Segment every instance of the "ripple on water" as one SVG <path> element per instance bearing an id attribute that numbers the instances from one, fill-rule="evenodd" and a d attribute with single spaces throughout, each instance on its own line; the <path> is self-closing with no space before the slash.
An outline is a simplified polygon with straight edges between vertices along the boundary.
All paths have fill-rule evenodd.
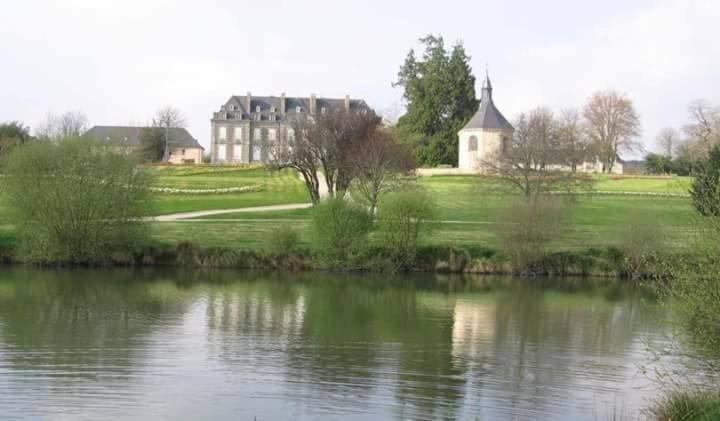
<path id="1" fill-rule="evenodd" d="M 132 275 L 130 279 L 97 281 L 89 270 L 70 280 L 21 273 L 0 281 L 13 294 L 0 296 L 0 415 L 11 417 L 218 419 L 285 419 L 289 418 L 422 419 L 587 419 L 620 404 L 624 414 L 637 412 L 656 393 L 637 369 L 646 359 L 644 347 L 648 340 L 662 341 L 668 331 L 656 309 L 640 305 L 639 293 L 630 286 L 606 285 L 599 284 L 577 293 L 560 285 L 507 281 L 449 291 L 447 284 L 403 279 L 400 286 L 386 279 L 379 282 L 318 278 L 281 281 L 238 273 L 232 281 L 180 284 L 160 275 Z M 604 289 L 615 288 L 610 302 Z"/>

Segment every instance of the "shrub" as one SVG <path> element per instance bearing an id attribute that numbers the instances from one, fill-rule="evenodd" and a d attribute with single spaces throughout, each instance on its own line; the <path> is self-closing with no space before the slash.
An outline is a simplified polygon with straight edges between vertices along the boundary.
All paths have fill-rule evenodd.
<path id="1" fill-rule="evenodd" d="M 703 216 L 720 216 L 720 146 L 715 146 L 711 151 L 708 160 L 699 165 L 694 178 L 690 191 L 694 208 Z"/>
<path id="2" fill-rule="evenodd" d="M 380 205 L 378 226 L 383 246 L 390 250 L 392 258 L 403 268 L 407 268 L 415 262 L 418 244 L 421 236 L 428 233 L 430 229 L 428 221 L 436 216 L 436 207 L 432 198 L 422 190 L 406 190 L 392 193 L 386 196 Z"/>
<path id="3" fill-rule="evenodd" d="M 652 414 L 659 420 L 687 420 L 708 421 L 720 419 L 720 394 L 709 392 L 676 392 L 670 394 L 664 399 L 656 404 L 651 410 Z"/>
<path id="4" fill-rule="evenodd" d="M 367 243 L 367 237 L 372 228 L 372 219 L 368 212 L 361 206 L 340 198 L 331 198 L 320 203 L 313 208 L 311 222 L 312 244 L 317 253 L 329 264 L 333 266 L 340 265 L 346 265 L 358 257 Z"/>
<path id="5" fill-rule="evenodd" d="M 266 245 L 269 252 L 275 255 L 289 255 L 296 251 L 300 241 L 300 234 L 294 229 L 287 225 L 281 225 L 270 231 L 266 239 Z"/>
<path id="6" fill-rule="evenodd" d="M 533 199 L 522 198 L 515 200 L 510 208 L 504 209 L 496 221 L 496 234 L 501 253 L 509 259 L 514 271 L 519 272 L 533 273 L 537 270 L 534 266 L 540 263 L 547 254 L 549 244 L 562 234 L 563 229 L 566 225 L 566 211 L 571 204 L 567 201 L 560 197 L 540 196 Z"/>
<path id="7" fill-rule="evenodd" d="M 43 262 L 94 263 L 108 258 L 115 252 L 135 249 L 144 241 L 147 227 L 141 220 L 148 197 L 149 178 L 133 157 L 107 146 L 84 139 L 66 139 L 53 143 L 41 141 L 28 143 L 13 150 L 4 160 L 4 195 L 17 231 L 17 239 L 20 252 L 30 261 Z"/>
<path id="8" fill-rule="evenodd" d="M 665 235 L 663 226 L 656 221 L 650 220 L 640 212 L 626 214 L 624 223 L 616 233 L 618 243 L 619 253 L 613 256 L 617 265 L 615 269 L 624 277 L 636 278 L 648 273 L 650 265 L 665 251 Z M 617 261 L 618 255 L 622 257 L 620 261 Z"/>

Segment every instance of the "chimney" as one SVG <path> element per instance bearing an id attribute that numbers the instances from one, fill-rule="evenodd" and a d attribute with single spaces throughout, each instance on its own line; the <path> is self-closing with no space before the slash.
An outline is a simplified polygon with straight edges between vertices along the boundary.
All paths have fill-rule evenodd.
<path id="1" fill-rule="evenodd" d="M 251 105 L 252 96 L 250 91 L 247 92 L 246 101 L 246 111 L 248 114 L 252 112 Z"/>
<path id="2" fill-rule="evenodd" d="M 282 114 L 284 114 L 286 110 L 286 103 L 285 92 L 282 92 L 281 95 L 280 101 L 280 105 L 279 112 Z"/>
<path id="3" fill-rule="evenodd" d="M 310 114 L 315 114 L 316 110 L 316 96 L 313 92 L 310 97 L 310 102 L 309 106 L 310 110 L 309 109 Z"/>
<path id="4" fill-rule="evenodd" d="M 349 114 L 350 108 L 350 99 L 349 95 L 346 95 L 345 98 L 344 104 L 345 112 L 348 112 Z"/>

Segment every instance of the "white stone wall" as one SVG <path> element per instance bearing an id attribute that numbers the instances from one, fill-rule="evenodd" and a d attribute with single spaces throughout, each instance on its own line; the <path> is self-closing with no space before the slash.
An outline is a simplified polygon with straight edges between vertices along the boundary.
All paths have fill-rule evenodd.
<path id="1" fill-rule="evenodd" d="M 169 152 L 168 162 L 172 164 L 176 164 L 191 163 L 198 164 L 202 163 L 202 149 L 198 148 L 172 148 Z"/>
<path id="2" fill-rule="evenodd" d="M 503 137 L 511 138 L 512 134 L 512 130 L 495 130 L 473 129 L 468 129 L 459 131 L 459 156 L 458 165 L 460 169 L 468 171 L 474 171 L 481 170 L 481 163 L 490 159 L 499 153 L 501 146 Z M 478 139 L 477 151 L 470 151 L 470 140 L 473 135 Z"/>

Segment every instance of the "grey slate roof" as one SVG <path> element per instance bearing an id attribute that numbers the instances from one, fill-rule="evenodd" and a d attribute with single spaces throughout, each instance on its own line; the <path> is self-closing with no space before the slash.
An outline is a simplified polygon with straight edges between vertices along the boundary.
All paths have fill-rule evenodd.
<path id="1" fill-rule="evenodd" d="M 87 138 L 91 138 L 114 145 L 139 146 L 142 132 L 146 127 L 128 126 L 95 126 L 82 135 Z M 197 148 L 204 149 L 195 138 L 194 139 L 185 128 L 170 128 L 168 132 L 169 138 L 169 143 L 171 147 Z"/>
<path id="2" fill-rule="evenodd" d="M 480 106 L 478 110 L 463 128 L 463 129 L 513 129 L 512 125 L 507 120 L 495 106 L 492 99 L 492 86 L 489 77 L 487 77 L 483 83 Z"/>
<path id="3" fill-rule="evenodd" d="M 277 96 L 251 96 L 250 109 L 247 109 L 247 97 L 242 95 L 233 95 L 222 107 L 221 112 L 231 114 L 233 119 L 248 120 L 254 120 L 253 116 L 257 115 L 257 107 L 260 107 L 260 114 L 263 120 L 267 120 L 273 115 L 278 122 L 295 115 L 297 107 L 300 107 L 302 113 L 310 113 L 310 97 L 285 97 L 285 114 L 280 113 L 281 97 Z M 344 107 L 345 102 L 345 98 L 332 98 L 316 97 L 316 112 L 320 112 L 323 107 L 329 110 Z M 349 99 L 350 110 L 370 109 L 366 102 L 360 99 Z M 275 108 L 273 113 L 270 108 Z"/>

